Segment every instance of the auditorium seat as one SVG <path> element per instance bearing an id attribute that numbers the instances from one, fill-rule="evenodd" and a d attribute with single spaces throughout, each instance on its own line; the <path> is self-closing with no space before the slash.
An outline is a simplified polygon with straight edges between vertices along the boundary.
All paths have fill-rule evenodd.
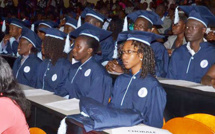
<path id="1" fill-rule="evenodd" d="M 215 132 L 215 116 L 213 115 L 202 113 L 194 113 L 196 114 L 191 114 L 184 117 L 187 118 L 193 119 L 202 123 L 209 127 Z"/>
<path id="2" fill-rule="evenodd" d="M 163 129 L 165 129 L 169 131 L 174 134 L 214 134 L 214 131 L 213 130 L 202 123 L 198 121 L 188 118 L 181 117 L 177 117 L 172 119 L 167 122 L 166 123 L 163 127 Z"/>
<path id="3" fill-rule="evenodd" d="M 46 132 L 41 129 L 36 127 L 33 127 L 29 129 L 30 133 L 31 134 L 46 134 Z"/>

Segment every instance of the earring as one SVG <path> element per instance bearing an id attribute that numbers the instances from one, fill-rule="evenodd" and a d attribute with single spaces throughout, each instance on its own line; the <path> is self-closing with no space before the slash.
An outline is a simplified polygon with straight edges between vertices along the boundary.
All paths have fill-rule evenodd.
<path id="1" fill-rule="evenodd" d="M 140 59 L 141 61 L 143 60 L 141 59 Z"/>

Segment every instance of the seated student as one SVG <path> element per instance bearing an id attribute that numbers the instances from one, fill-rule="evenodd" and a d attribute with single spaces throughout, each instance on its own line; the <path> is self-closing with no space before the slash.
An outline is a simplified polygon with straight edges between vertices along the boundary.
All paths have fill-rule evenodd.
<path id="1" fill-rule="evenodd" d="M 9 34 L 5 35 L 3 39 L 0 44 L 0 53 L 7 54 L 14 56 L 17 56 L 17 49 L 21 35 L 22 31 L 22 28 L 25 27 L 25 23 L 20 20 L 14 18 L 10 20 L 9 30 Z"/>
<path id="2" fill-rule="evenodd" d="M 201 82 L 201 84 L 206 85 L 213 86 L 214 89 L 215 87 L 215 65 L 212 65 L 206 74 L 202 77 Z"/>
<path id="3" fill-rule="evenodd" d="M 147 11 L 139 10 L 138 11 L 128 14 L 127 17 L 132 19 L 135 23 L 134 24 L 134 30 L 141 31 L 143 31 L 152 32 L 153 28 L 153 25 L 161 25 L 162 23 L 162 22 L 158 15 L 155 13 L 151 11 Z M 153 43 L 151 43 L 151 46 L 153 50 L 155 55 L 156 67 L 156 76 L 161 77 L 165 77 L 167 72 L 169 57 L 166 48 L 162 45 L 164 44 L 158 43 L 160 42 L 153 41 Z M 111 61 L 106 68 L 112 68 L 111 63 Z M 125 24 L 124 30 L 127 31 L 127 27 Z M 118 69 L 118 67 L 114 67 L 117 69 Z"/>
<path id="4" fill-rule="evenodd" d="M 81 62 L 76 63 L 71 66 L 69 74 L 64 84 L 60 89 L 65 90 L 69 93 L 69 98 L 76 98 L 80 99 L 82 96 L 89 97 L 98 101 L 102 103 L 107 104 L 110 96 L 112 85 L 112 79 L 106 71 L 102 65 L 96 62 L 93 56 L 98 50 L 99 46 L 99 42 L 108 36 L 111 35 L 111 32 L 106 31 L 102 29 L 96 27 L 90 24 L 86 23 L 80 27 L 76 30 L 72 32 L 71 31 L 71 36 L 76 38 L 72 52 L 74 59 Z"/>
<path id="5" fill-rule="evenodd" d="M 71 66 L 70 62 L 66 59 L 68 55 L 63 52 L 65 44 L 65 40 L 66 34 L 56 29 L 52 28 L 41 28 L 42 31 L 47 34 L 46 35 L 45 39 L 43 40 L 42 47 L 42 52 L 44 52 L 45 58 L 38 68 L 38 73 L 37 77 L 36 88 L 39 88 L 47 90 L 53 92 L 57 95 L 63 96 L 64 92 L 60 89 L 58 87 L 62 86 L 62 84 L 65 80 L 69 71 L 70 66 Z"/>
<path id="6" fill-rule="evenodd" d="M 27 28 L 23 28 L 23 33 L 20 39 L 18 47 L 18 52 L 20 56 L 20 57 L 17 58 L 13 66 L 13 73 L 19 83 L 27 85 L 33 87 L 35 87 L 36 81 L 36 77 L 38 67 L 41 62 L 41 60 L 36 56 L 37 50 L 37 48 L 40 48 L 42 43 L 40 39 L 37 35 L 36 33 L 35 33 L 31 30 Z"/>
<path id="7" fill-rule="evenodd" d="M 172 24 L 172 31 L 173 35 L 169 36 L 167 40 L 164 44 L 164 45 L 168 51 L 169 55 L 171 56 L 171 55 L 174 50 L 175 49 L 186 43 L 185 34 L 184 36 L 185 29 L 187 18 L 183 15 L 184 16 L 180 15 L 178 22 L 175 23 L 177 24 Z"/>
<path id="8" fill-rule="evenodd" d="M 4 59 L 0 57 L 0 133 L 3 134 L 30 134 L 29 132 L 29 128 L 26 119 L 26 117 L 28 117 L 30 113 L 30 104 L 27 100 L 23 92 L 19 86 L 16 82 L 13 76 L 12 71 L 9 65 Z"/>
<path id="9" fill-rule="evenodd" d="M 199 83 L 201 82 L 201 79 L 208 70 L 215 62 L 215 47 L 211 44 L 207 42 L 204 42 L 203 38 L 206 31 L 207 26 L 213 24 L 215 24 L 215 17 L 206 7 L 202 6 L 179 6 L 185 13 L 189 14 L 189 17 L 187 21 L 186 26 L 185 35 L 188 42 L 187 44 L 183 45 L 175 50 L 174 51 L 171 58 L 168 71 L 167 78 L 184 80 L 191 81 Z"/>
<path id="10" fill-rule="evenodd" d="M 34 29 L 35 25 L 36 27 L 37 31 L 36 29 L 37 34 L 42 41 L 43 41 L 45 37 L 45 33 L 42 31 L 38 29 L 43 28 L 53 28 L 57 27 L 57 23 L 54 22 L 49 20 L 44 20 L 42 21 L 36 21 L 34 24 L 33 23 L 31 28 L 34 32 L 35 27 Z M 41 49 L 37 54 L 37 56 L 42 60 L 46 58 L 42 55 Z"/>
<path id="11" fill-rule="evenodd" d="M 114 49 L 114 42 L 112 36 L 107 37 L 105 40 L 104 40 L 100 42 L 100 49 L 102 50 L 98 50 L 101 52 L 95 55 L 94 56 L 95 60 L 100 63 L 104 66 L 107 64 L 107 61 L 112 60 L 112 52 Z M 85 18 L 84 22 L 90 23 L 91 24 L 97 27 L 102 28 L 104 21 L 106 18 L 106 17 L 98 12 L 93 10 L 94 9 L 89 8 L 85 8 L 81 15 L 82 18 Z"/>
<path id="12" fill-rule="evenodd" d="M 155 72 L 155 62 L 153 50 L 150 46 L 152 41 L 161 37 L 158 35 L 152 33 L 137 31 L 132 32 L 134 33 L 128 34 L 126 38 L 125 36 L 120 39 L 120 34 L 118 37 L 118 41 L 127 40 L 124 44 L 121 51 L 121 56 L 125 70 L 127 68 L 127 72 L 119 76 L 115 82 L 111 100 L 110 105 L 112 107 L 123 109 L 135 109 L 140 112 L 144 114 L 145 120 L 145 124 L 157 127 L 162 127 L 163 121 L 163 114 L 166 103 L 166 94 L 164 90 L 155 77 L 154 78 Z"/>
<path id="13" fill-rule="evenodd" d="M 124 74 L 120 75 L 116 80 L 114 86 L 110 103 L 106 106 L 100 104 L 85 97 L 81 98 L 80 103 L 80 108 L 82 115 L 88 115 L 90 120 L 94 120 L 89 124 L 93 124 L 91 129 L 96 130 L 101 130 L 107 128 L 119 127 L 135 125 L 141 123 L 151 126 L 161 128 L 163 124 L 163 115 L 166 103 L 166 94 L 164 90 L 161 85 L 155 77 L 155 62 L 153 50 L 150 46 L 151 42 L 160 37 L 160 35 L 154 34 L 149 32 L 135 31 L 128 32 L 124 32 L 120 33 L 117 39 L 118 43 L 125 41 L 125 43 L 123 43 L 119 52 L 123 62 L 123 66 L 126 70 Z M 85 121 L 85 127 L 85 129 L 88 122 L 89 121 Z"/>
<path id="14" fill-rule="evenodd" d="M 73 18 L 69 17 L 71 16 L 66 16 L 65 20 L 66 18 L 66 23 L 65 23 L 63 32 L 67 34 L 68 34 L 76 29 L 77 29 L 77 20 Z"/>

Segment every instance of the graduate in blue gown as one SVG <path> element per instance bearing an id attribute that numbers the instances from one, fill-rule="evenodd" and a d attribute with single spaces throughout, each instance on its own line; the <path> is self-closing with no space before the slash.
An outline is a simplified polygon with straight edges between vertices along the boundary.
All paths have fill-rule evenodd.
<path id="1" fill-rule="evenodd" d="M 61 87 L 67 76 L 71 65 L 69 61 L 65 58 L 67 58 L 67 54 L 63 52 L 65 44 L 65 42 L 66 34 L 56 29 L 52 28 L 42 28 L 39 30 L 43 30 L 46 34 L 42 44 L 42 52 L 44 56 L 45 54 L 45 58 L 38 68 L 37 82 L 36 85 L 37 88 L 44 89 L 53 92 L 57 95 L 64 96 L 65 92 L 58 87 Z"/>
<path id="2" fill-rule="evenodd" d="M 207 26 L 211 26 L 215 24 L 215 17 L 206 7 L 202 6 L 179 6 L 185 13 L 189 14 L 189 17 L 187 22 L 186 25 L 185 35 L 188 42 L 187 44 L 183 45 L 174 51 L 172 55 L 167 76 L 167 78 L 185 80 L 200 83 L 201 79 L 208 70 L 215 62 L 215 46 L 207 42 L 205 42 L 203 38 L 206 31 Z"/>
<path id="3" fill-rule="evenodd" d="M 153 50 L 150 46 L 150 42 L 161 37 L 159 35 L 147 32 L 137 31 L 131 31 L 127 33 L 126 32 L 118 34 L 119 35 L 117 40 L 119 44 L 122 41 L 126 41 L 122 46 L 120 52 L 123 62 L 123 66 L 126 70 L 124 74 L 120 75 L 116 80 L 113 90 L 111 100 L 108 106 L 105 106 L 89 98 L 83 97 L 80 101 L 80 108 L 81 114 L 86 117 L 80 117 L 80 115 L 72 115 L 68 117 L 79 121 L 83 123 L 86 130 L 87 131 L 95 130 L 99 131 L 105 129 L 117 127 L 129 126 L 136 125 L 140 123 L 143 123 L 150 126 L 157 127 L 161 128 L 163 124 L 163 115 L 166 103 L 166 94 L 164 90 L 161 85 L 155 77 L 155 62 Z"/>
<path id="4" fill-rule="evenodd" d="M 156 25 L 160 25 L 163 23 L 160 18 L 157 14 L 151 11 L 137 10 L 139 11 L 136 11 L 127 15 L 127 17 L 133 20 L 134 22 L 134 30 L 140 31 L 153 32 L 154 27 L 152 26 Z M 151 43 L 151 47 L 153 50 L 155 55 L 156 67 L 156 76 L 159 77 L 166 77 L 168 66 L 169 58 L 168 53 L 166 49 L 163 44 L 160 43 L 155 40 Z M 107 67 L 107 69 L 109 68 L 111 69 L 107 71 L 111 71 L 111 70 L 115 71 L 113 68 L 113 64 L 110 62 Z M 126 31 L 128 30 L 126 25 L 124 23 L 124 27 L 123 30 Z M 124 20 L 127 21 L 127 19 Z M 116 66 L 115 68 L 117 68 Z"/>
<path id="5" fill-rule="evenodd" d="M 36 33 L 27 28 L 23 28 L 22 35 L 19 42 L 18 49 L 19 56 L 14 63 L 13 68 L 13 73 L 19 83 L 33 87 L 35 87 L 36 81 L 36 76 L 38 72 L 38 70 L 37 70 L 39 65 L 42 61 L 36 56 L 37 50 L 38 52 L 37 48 L 40 48 L 42 43 L 40 39 L 37 35 Z"/>
<path id="6" fill-rule="evenodd" d="M 0 53 L 5 54 L 11 55 L 14 56 L 18 56 L 17 54 L 17 50 L 19 42 L 22 32 L 23 27 L 25 27 L 25 23 L 22 21 L 15 18 L 12 19 L 8 21 L 10 21 L 9 30 L 9 34 L 4 36 L 4 37 L 0 44 Z"/>
<path id="7" fill-rule="evenodd" d="M 97 54 L 93 57 L 95 58 L 97 62 L 102 63 L 104 65 L 106 65 L 107 61 L 112 60 L 112 53 L 114 49 L 114 41 L 112 36 L 111 35 L 107 37 L 106 36 L 106 40 L 105 38 L 104 40 L 100 42 L 100 46 L 101 46 L 98 54 Z M 105 16 L 96 11 L 92 9 L 87 7 L 88 8 L 85 8 L 81 15 L 81 17 L 85 19 L 84 22 L 90 23 L 91 24 L 97 27 L 102 28 L 104 21 L 106 18 Z"/>
<path id="8" fill-rule="evenodd" d="M 74 47 L 72 51 L 72 54 L 75 60 L 79 61 L 80 62 L 74 64 L 70 69 L 69 75 L 64 85 L 64 86 L 60 88 L 63 89 L 67 90 L 69 94 L 69 98 L 77 98 L 79 99 L 84 96 L 89 97 L 96 100 L 101 103 L 107 104 L 110 96 L 112 85 L 112 79 L 101 64 L 97 63 L 93 56 L 98 50 L 100 41 L 111 34 L 111 32 L 106 31 L 102 29 L 96 27 L 90 24 L 86 23 L 83 25 L 75 31 L 71 32 L 71 36 L 76 38 L 75 40 Z"/>

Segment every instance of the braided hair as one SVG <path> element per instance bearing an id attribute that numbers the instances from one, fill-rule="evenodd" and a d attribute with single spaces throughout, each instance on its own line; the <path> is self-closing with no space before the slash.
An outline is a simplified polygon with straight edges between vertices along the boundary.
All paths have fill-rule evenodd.
<path id="1" fill-rule="evenodd" d="M 143 54 L 142 63 L 142 65 L 141 78 L 145 78 L 148 74 L 150 74 L 154 76 L 155 74 L 155 58 L 154 53 L 151 47 L 141 42 L 133 40 L 131 45 L 133 45 L 133 46 L 138 48 L 137 54 Z M 120 46 L 119 52 L 120 56 L 121 58 L 122 56 L 122 50 L 123 50 L 122 48 L 124 44 L 123 42 Z M 123 64 L 123 68 L 125 72 L 125 73 L 129 73 L 129 71 L 127 68 L 126 70 Z"/>
<path id="2" fill-rule="evenodd" d="M 58 59 L 63 58 L 67 58 L 67 54 L 63 52 L 64 47 L 65 43 L 65 42 L 66 41 L 55 38 L 46 36 L 43 43 L 44 46 L 45 56 L 46 59 L 51 59 L 51 63 L 54 65 L 55 65 Z"/>

